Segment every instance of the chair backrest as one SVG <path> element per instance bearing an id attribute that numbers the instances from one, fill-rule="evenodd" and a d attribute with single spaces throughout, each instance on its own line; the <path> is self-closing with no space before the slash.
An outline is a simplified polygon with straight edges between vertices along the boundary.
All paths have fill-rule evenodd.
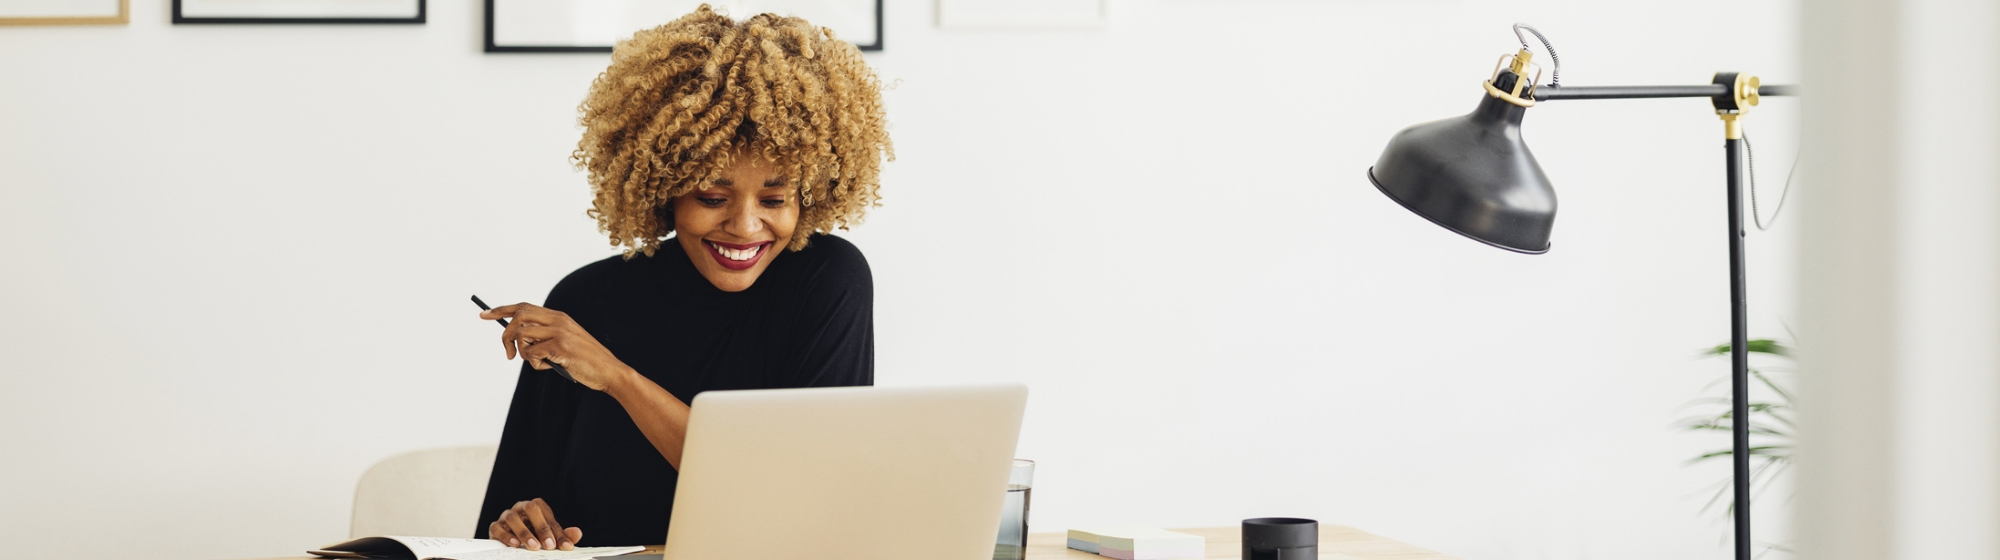
<path id="1" fill-rule="evenodd" d="M 349 537 L 393 535 L 471 538 L 474 532 L 497 450 L 497 444 L 429 449 L 400 454 L 378 462 L 365 472 L 357 485 Z"/>

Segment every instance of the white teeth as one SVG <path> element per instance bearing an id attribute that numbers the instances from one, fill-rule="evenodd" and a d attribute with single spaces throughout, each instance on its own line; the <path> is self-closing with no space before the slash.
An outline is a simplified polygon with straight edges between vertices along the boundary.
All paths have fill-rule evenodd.
<path id="1" fill-rule="evenodd" d="M 717 245 L 711 242 L 710 245 L 726 258 L 736 261 L 743 261 L 748 260 L 754 257 L 758 254 L 758 249 L 733 249 Z"/>

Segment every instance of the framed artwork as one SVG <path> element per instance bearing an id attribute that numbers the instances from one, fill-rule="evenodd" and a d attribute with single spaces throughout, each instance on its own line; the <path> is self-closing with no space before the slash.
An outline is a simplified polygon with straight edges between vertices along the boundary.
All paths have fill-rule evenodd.
<path id="1" fill-rule="evenodd" d="M 0 25 L 123 25 L 129 23 L 129 0 L 0 0 Z"/>
<path id="2" fill-rule="evenodd" d="M 427 0 L 172 0 L 172 24 L 423 24 L 426 20 Z"/>
<path id="3" fill-rule="evenodd" d="M 704 2 L 736 19 L 767 12 L 802 17 L 814 24 L 832 29 L 838 37 L 852 42 L 865 52 L 882 50 L 882 0 L 485 0 L 485 53 L 554 52 L 611 52 L 614 44 L 640 30 L 662 25 L 693 11 Z"/>

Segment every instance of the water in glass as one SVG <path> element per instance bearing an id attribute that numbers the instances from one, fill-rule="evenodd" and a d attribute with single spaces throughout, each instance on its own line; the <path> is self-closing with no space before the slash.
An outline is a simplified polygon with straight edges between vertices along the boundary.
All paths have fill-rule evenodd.
<path id="1" fill-rule="evenodd" d="M 1034 462 L 1016 459 L 1011 472 L 993 556 L 993 560 L 1024 560 L 1028 531 L 1028 521 L 1032 490 L 1031 484 Z"/>

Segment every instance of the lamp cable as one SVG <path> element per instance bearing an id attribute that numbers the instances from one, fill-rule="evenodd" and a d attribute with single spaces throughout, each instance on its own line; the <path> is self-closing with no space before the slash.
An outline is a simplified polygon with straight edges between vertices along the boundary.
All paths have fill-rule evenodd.
<path id="1" fill-rule="evenodd" d="M 1757 228 L 1761 231 L 1768 231 L 1769 226 L 1774 224 L 1781 213 L 1788 195 L 1799 159 L 1795 158 L 1787 176 L 1780 198 L 1769 223 L 1765 222 L 1757 205 L 1755 166 L 1754 159 L 1754 151 L 1749 134 L 1747 132 L 1742 135 L 1749 168 L 1748 178 L 1749 188 L 1749 196 L 1753 220 Z"/>
<path id="2" fill-rule="evenodd" d="M 1547 51 L 1553 67 L 1550 81 L 1548 86 L 1555 87 L 1559 86 L 1560 70 L 1560 60 L 1548 39 L 1541 33 L 1530 25 L 1523 23 L 1517 23 L 1513 25 L 1513 30 L 1519 41 L 1523 50 L 1528 50 L 1532 47 L 1522 34 L 1524 30 L 1536 37 Z"/>

